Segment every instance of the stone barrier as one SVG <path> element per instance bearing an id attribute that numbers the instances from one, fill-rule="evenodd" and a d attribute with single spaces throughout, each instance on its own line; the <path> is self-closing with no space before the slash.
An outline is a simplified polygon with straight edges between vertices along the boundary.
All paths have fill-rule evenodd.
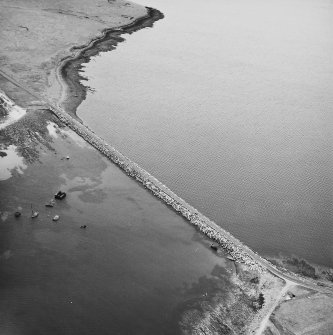
<path id="1" fill-rule="evenodd" d="M 154 195 L 169 206 L 175 211 L 181 215 L 193 225 L 201 232 L 217 243 L 237 262 L 246 264 L 250 269 L 262 272 L 266 269 L 257 261 L 249 254 L 255 254 L 257 259 L 261 257 L 229 233 L 208 218 L 202 214 L 173 192 L 145 170 L 115 149 L 98 136 L 88 127 L 84 125 L 59 108 L 56 109 L 50 106 L 50 110 L 59 118 L 59 120 L 70 128 L 110 160 L 121 168 L 126 174 L 140 183 Z"/>

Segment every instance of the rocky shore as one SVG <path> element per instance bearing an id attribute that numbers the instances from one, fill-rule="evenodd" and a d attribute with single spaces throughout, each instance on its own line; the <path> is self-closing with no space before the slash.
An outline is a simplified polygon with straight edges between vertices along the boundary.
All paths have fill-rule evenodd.
<path id="1" fill-rule="evenodd" d="M 57 79 L 62 87 L 62 97 L 60 102 L 56 106 L 49 106 L 51 111 L 64 123 L 105 156 L 123 170 L 126 174 L 140 183 L 153 194 L 192 224 L 200 231 L 211 239 L 219 244 L 231 257 L 234 261 L 243 263 L 253 270 L 263 272 L 265 268 L 256 260 L 251 255 L 259 256 L 226 231 L 213 222 L 187 203 L 145 170 L 129 159 L 107 143 L 86 126 L 82 124 L 75 113 L 77 107 L 86 96 L 87 87 L 83 86 L 80 81 L 84 78 L 79 74 L 83 63 L 87 63 L 91 57 L 96 55 L 100 52 L 113 50 L 119 42 L 125 41 L 121 35 L 125 33 L 130 34 L 140 29 L 147 27 L 152 27 L 154 22 L 164 17 L 162 13 L 155 9 L 147 7 L 147 15 L 137 19 L 130 24 L 117 28 L 105 29 L 99 37 L 94 39 L 87 44 L 73 48 L 73 50 L 77 50 L 76 54 L 62 59 L 57 70 Z"/>
<path id="2" fill-rule="evenodd" d="M 61 121 L 72 129 L 89 143 L 141 184 L 206 235 L 221 245 L 235 261 L 247 264 L 250 268 L 263 270 L 263 267 L 250 254 L 256 255 L 252 250 L 248 252 L 246 246 L 188 204 L 150 174 L 108 144 L 77 120 L 75 109 L 85 96 L 86 88 L 79 83 L 81 78 L 79 72 L 81 65 L 99 52 L 113 49 L 117 44 L 125 39 L 121 35 L 125 33 L 132 33 L 144 27 L 151 27 L 155 21 L 162 18 L 163 14 L 157 10 L 150 8 L 146 8 L 146 15 L 137 17 L 129 23 L 114 27 L 102 29 L 98 37 L 93 38 L 87 43 L 71 47 L 70 53 L 59 59 L 60 54 L 54 57 L 58 65 L 55 71 L 58 82 L 62 88 L 60 108 L 55 97 L 59 97 L 57 89 L 51 90 L 54 80 L 52 75 L 53 71 L 48 68 L 53 64 L 48 64 L 47 71 L 49 78 L 50 87 L 46 96 L 45 91 L 45 82 L 35 80 L 33 85 L 28 81 L 23 81 L 21 85 L 21 78 L 17 72 L 15 76 L 5 67 L 4 73 L 9 73 L 7 80 L 18 79 L 14 84 L 24 88 L 29 87 L 28 95 L 32 95 L 45 109 L 50 109 Z M 42 33 L 36 27 L 28 25 L 25 34 L 36 33 Z M 16 90 L 9 93 L 10 101 L 17 101 Z M 65 16 L 72 15 L 72 11 L 57 11 L 58 15 Z M 30 61 L 32 67 L 41 68 L 34 65 L 37 59 L 32 57 Z M 48 10 L 44 10 L 46 16 L 55 15 Z M 53 49 L 45 48 L 44 52 L 55 53 Z M 26 97 L 18 96 L 23 101 Z M 79 20 L 83 18 L 74 16 Z M 94 24 L 95 20 L 88 23 Z M 27 35 L 21 37 L 27 39 Z M 21 72 L 23 77 L 25 72 Z"/>
<path id="3" fill-rule="evenodd" d="M 43 108 L 51 110 L 61 121 L 72 129 L 105 156 L 121 168 L 128 175 L 140 183 L 162 201 L 187 220 L 199 230 L 211 239 L 217 242 L 231 257 L 235 262 L 245 263 L 250 269 L 261 271 L 268 269 L 281 276 L 287 275 L 300 281 L 304 280 L 285 270 L 279 269 L 252 250 L 215 223 L 200 213 L 142 168 L 108 144 L 91 130 L 80 122 L 75 113 L 76 108 L 85 96 L 87 89 L 81 83 L 80 69 L 83 63 L 88 62 L 90 58 L 100 52 L 112 50 L 120 42 L 125 41 L 121 34 L 134 32 L 145 27 L 151 27 L 155 21 L 163 18 L 163 14 L 157 10 L 147 7 L 145 16 L 139 16 L 128 24 L 124 24 L 119 27 L 105 28 L 99 36 L 92 39 L 88 43 L 71 47 L 71 53 L 60 59 L 55 71 L 58 84 L 62 89 L 60 101 L 51 96 L 47 98 L 29 90 L 29 94 L 43 102 Z M 23 85 L 24 90 L 28 91 Z"/>
<path id="4" fill-rule="evenodd" d="M 70 128 L 101 153 L 125 172 L 130 177 L 134 179 L 158 198 L 193 225 L 201 232 L 212 240 L 218 243 L 220 247 L 227 252 L 236 263 L 241 263 L 251 270 L 262 273 L 268 270 L 279 277 L 285 279 L 301 283 L 309 287 L 317 287 L 317 283 L 292 272 L 284 268 L 279 268 L 261 256 L 214 222 L 201 213 L 177 195 L 166 186 L 144 169 L 110 145 L 87 126 L 72 117 L 62 109 L 54 106 L 49 106 L 50 110 L 57 116 L 59 120 Z M 330 291 L 330 286 L 325 283 L 328 290 L 324 289 L 324 291 Z"/>
<path id="5" fill-rule="evenodd" d="M 236 262 L 240 262 L 245 264 L 252 270 L 262 272 L 266 269 L 249 254 L 250 249 L 246 247 L 238 240 L 229 233 L 224 230 L 187 203 L 145 170 L 115 149 L 94 133 L 94 132 L 59 108 L 50 107 L 51 111 L 58 117 L 60 121 L 69 127 L 111 161 L 121 168 L 126 174 L 140 183 L 147 189 L 151 191 L 153 195 L 157 197 L 195 226 L 200 231 L 211 239 L 217 242 Z"/>

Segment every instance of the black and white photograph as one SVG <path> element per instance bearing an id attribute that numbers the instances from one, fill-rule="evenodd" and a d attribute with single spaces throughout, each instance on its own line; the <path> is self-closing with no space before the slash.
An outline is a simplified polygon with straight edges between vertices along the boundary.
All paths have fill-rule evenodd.
<path id="1" fill-rule="evenodd" d="M 0 0 L 0 335 L 333 335 L 333 0 L 58 0 Z"/>

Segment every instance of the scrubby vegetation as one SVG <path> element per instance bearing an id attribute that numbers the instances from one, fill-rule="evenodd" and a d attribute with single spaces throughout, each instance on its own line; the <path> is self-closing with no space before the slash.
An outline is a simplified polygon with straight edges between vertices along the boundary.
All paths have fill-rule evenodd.
<path id="1" fill-rule="evenodd" d="M 197 335 L 220 334 L 224 335 L 239 334 L 246 334 L 246 328 L 257 312 L 264 304 L 264 295 L 258 292 L 260 288 L 258 275 L 251 271 L 245 271 L 241 270 L 231 283 L 227 275 L 223 275 L 223 271 L 213 271 L 213 277 L 203 279 L 191 288 L 194 292 L 200 292 L 200 287 L 208 287 L 202 285 L 202 281 L 209 282 L 209 286 L 211 287 L 211 291 L 201 295 L 201 297 L 194 299 L 185 306 L 180 323 L 181 328 L 184 335 L 190 334 Z"/>
<path id="2" fill-rule="evenodd" d="M 303 259 L 299 259 L 295 257 L 290 257 L 292 258 L 286 258 L 283 262 L 286 268 L 291 270 L 295 272 L 296 273 L 315 279 L 319 278 L 316 274 L 316 269 L 304 260 Z"/>

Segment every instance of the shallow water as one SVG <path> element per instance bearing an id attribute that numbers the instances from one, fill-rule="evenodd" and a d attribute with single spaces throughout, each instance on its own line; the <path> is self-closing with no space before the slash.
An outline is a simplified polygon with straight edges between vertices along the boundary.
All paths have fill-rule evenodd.
<path id="1" fill-rule="evenodd" d="M 234 270 L 234 263 L 225 259 L 222 252 L 214 253 L 209 246 L 211 242 L 206 239 L 181 217 L 175 213 L 104 158 L 95 150 L 76 144 L 78 135 L 66 136 L 63 131 L 55 143 L 55 151 L 41 156 L 41 161 L 28 166 L 23 176 L 16 176 L 0 183 L 0 259 L 1 265 L 0 288 L 0 334 L 69 334 L 166 334 L 175 335 L 180 333 L 178 321 L 187 304 L 192 305 L 213 289 L 215 281 L 221 282 L 220 297 L 232 287 L 229 278 Z M 67 193 L 67 197 L 52 208 L 43 206 L 59 188 Z M 37 218 L 31 219 L 31 207 L 40 212 Z M 19 205 L 23 214 L 16 219 L 13 214 Z M 55 214 L 61 216 L 58 222 L 51 221 Z M 88 229 L 79 229 L 82 224 L 88 225 Z M 70 160 L 62 159 L 68 152 Z"/>
<path id="2" fill-rule="evenodd" d="M 17 147 L 13 145 L 9 145 L 7 149 L 3 150 L 0 150 L 1 151 L 0 162 L 0 181 L 8 179 L 12 177 L 14 171 L 20 174 L 22 174 L 24 169 L 27 167 L 24 161 L 23 157 L 22 157 L 16 152 Z"/>
<path id="3" fill-rule="evenodd" d="M 166 18 L 157 22 L 152 29 L 145 29 L 126 37 L 126 42 L 119 45 L 116 50 L 96 57 L 87 65 L 84 73 L 88 78 L 88 85 L 94 89 L 78 109 L 78 115 L 93 129 L 122 152 L 141 165 L 191 204 L 253 248 L 264 254 L 293 253 L 314 262 L 333 266 L 332 191 L 332 137 L 331 133 L 333 98 L 333 37 L 333 2 L 323 0 L 287 1 L 242 0 L 230 2 L 225 0 L 195 1 L 174 1 L 148 0 L 141 3 L 161 10 Z"/>
<path id="4" fill-rule="evenodd" d="M 11 124 L 14 123 L 21 118 L 26 114 L 26 110 L 23 108 L 14 104 L 8 97 L 4 95 L 4 93 L 0 91 L 0 130 L 5 128 Z"/>

